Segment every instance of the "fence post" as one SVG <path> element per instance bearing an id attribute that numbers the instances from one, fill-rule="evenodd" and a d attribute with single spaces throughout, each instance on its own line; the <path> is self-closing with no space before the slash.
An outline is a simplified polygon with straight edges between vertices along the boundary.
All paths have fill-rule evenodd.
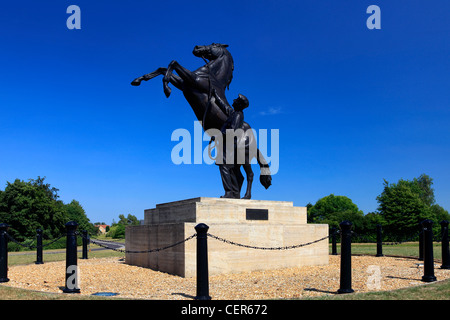
<path id="1" fill-rule="evenodd" d="M 428 219 L 423 221 L 424 231 L 424 237 L 423 235 L 424 243 L 424 274 L 422 278 L 422 282 L 432 282 L 437 280 L 434 274 L 434 269 L 433 246 L 433 234 L 432 229 L 433 221 Z"/>
<path id="2" fill-rule="evenodd" d="M 36 229 L 37 246 L 36 249 L 36 260 L 35 264 L 43 264 L 43 256 L 42 237 L 42 230 L 40 229 Z"/>
<path id="3" fill-rule="evenodd" d="M 424 250 L 423 241 L 424 243 L 423 239 L 424 231 L 423 232 L 424 227 L 423 225 L 423 221 L 419 223 L 419 228 L 420 232 L 419 233 L 419 256 L 418 260 L 422 261 L 424 260 L 423 255 Z"/>
<path id="4" fill-rule="evenodd" d="M 336 239 L 337 231 L 336 227 L 332 227 L 331 231 L 332 241 L 332 255 L 337 255 L 337 248 Z"/>
<path id="5" fill-rule="evenodd" d="M 197 300 L 211 300 L 211 297 L 209 295 L 209 290 L 208 267 L 208 260 L 207 237 L 207 232 L 209 228 L 206 224 L 200 222 L 195 228 L 197 235 L 197 294 L 195 298 Z"/>
<path id="6" fill-rule="evenodd" d="M 340 223 L 341 235 L 341 258 L 340 281 L 340 289 L 336 292 L 340 294 L 345 293 L 351 293 L 355 291 L 350 287 L 352 286 L 351 271 L 351 243 L 352 233 L 351 229 L 353 224 L 347 220 Z"/>
<path id="7" fill-rule="evenodd" d="M 450 257 L 449 240 L 448 229 L 449 221 L 444 220 L 440 222 L 441 226 L 442 246 L 442 264 L 440 268 L 443 269 L 450 269 Z"/>
<path id="8" fill-rule="evenodd" d="M 88 259 L 88 234 L 87 230 L 83 230 L 82 233 L 83 233 L 82 240 L 82 245 L 83 243 L 82 250 L 82 258 L 80 259 Z"/>
<path id="9" fill-rule="evenodd" d="M 78 277 L 77 254 L 77 239 L 76 232 L 78 225 L 75 221 L 70 221 L 65 225 L 67 234 L 66 237 L 66 266 L 65 287 L 63 290 L 64 293 L 80 293 L 80 289 L 78 287 Z"/>
<path id="10" fill-rule="evenodd" d="M 380 257 L 384 256 L 382 250 L 382 226 L 379 224 L 377 224 L 377 252 L 376 257 Z"/>
<path id="11" fill-rule="evenodd" d="M 6 233 L 9 227 L 9 225 L 5 223 L 1 223 L 0 226 L 0 282 L 8 282 L 9 278 L 7 277 L 8 267 L 8 250 L 7 245 L 8 241 Z"/>

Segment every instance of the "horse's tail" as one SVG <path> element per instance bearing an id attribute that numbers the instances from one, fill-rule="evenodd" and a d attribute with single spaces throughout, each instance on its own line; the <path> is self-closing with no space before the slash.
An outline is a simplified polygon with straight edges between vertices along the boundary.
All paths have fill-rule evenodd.
<path id="1" fill-rule="evenodd" d="M 272 179 L 270 169 L 268 164 L 266 160 L 263 156 L 259 149 L 257 149 L 257 161 L 260 167 L 260 182 L 267 190 L 272 183 Z"/>

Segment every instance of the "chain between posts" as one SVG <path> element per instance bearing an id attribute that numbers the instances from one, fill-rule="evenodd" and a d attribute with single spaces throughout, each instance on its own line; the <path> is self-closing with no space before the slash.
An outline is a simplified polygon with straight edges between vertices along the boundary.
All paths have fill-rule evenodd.
<path id="1" fill-rule="evenodd" d="M 254 246 L 242 244 L 229 240 L 207 233 L 207 236 L 225 243 L 237 246 L 242 247 L 261 250 L 286 250 L 298 248 L 313 244 L 324 240 L 329 238 L 329 236 L 327 236 L 317 240 L 302 244 L 288 246 L 272 247 L 264 247 Z"/>
<path id="2" fill-rule="evenodd" d="M 216 236 L 212 234 L 208 233 L 207 236 L 223 242 L 229 244 L 242 247 L 261 250 L 287 250 L 302 247 L 316 243 L 325 240 L 331 236 L 327 236 L 317 240 L 302 244 L 288 246 L 270 247 L 251 246 L 251 245 L 242 244 L 229 240 Z M 108 246 L 89 237 L 86 238 L 89 241 L 104 248 L 120 252 L 127 253 L 149 253 L 156 252 L 171 248 L 181 244 L 190 240 L 197 236 L 194 234 L 189 237 L 183 240 L 170 245 L 165 247 L 154 249 L 142 251 L 137 251 L 127 250 L 109 247 Z M 62 234 L 57 238 L 46 244 L 41 246 L 28 245 L 21 243 L 14 238 L 8 233 L 6 232 L 8 239 L 21 246 L 27 248 L 34 249 L 39 247 L 43 248 L 52 244 L 59 240 L 67 234 Z M 397 245 L 411 240 L 422 233 L 423 229 L 419 232 L 406 240 L 395 242 L 387 243 L 383 242 L 383 245 Z M 352 231 L 352 235 L 356 236 L 362 240 L 370 240 L 367 242 L 374 242 L 367 238 Z M 78 232 L 75 233 L 81 237 L 85 238 L 82 234 Z M 106 242 L 113 242 L 115 241 L 101 240 L 99 241 Z M 339 234 L 339 230 L 335 233 Z"/>
<path id="3" fill-rule="evenodd" d="M 288 246 L 272 247 L 265 247 L 253 246 L 242 244 L 229 240 L 207 233 L 207 236 L 223 242 L 229 244 L 247 248 L 263 250 L 286 250 L 298 248 L 306 246 L 325 240 L 329 238 L 329 236 L 324 237 L 317 240 L 302 244 Z M 185 239 L 165 247 L 155 249 L 139 251 L 127 250 L 109 247 L 101 243 L 91 239 L 89 239 L 92 243 L 96 244 L 104 248 L 124 253 L 147 253 L 156 252 L 171 248 L 181 244 L 194 238 L 198 235 L 196 233 Z"/>
<path id="4" fill-rule="evenodd" d="M 45 245 L 40 246 L 36 245 L 37 246 L 32 245 L 28 245 L 21 243 L 15 239 L 7 232 L 5 232 L 5 233 L 9 240 L 23 247 L 31 249 L 34 249 L 42 247 L 43 248 L 52 244 L 59 240 L 66 235 L 65 233 L 60 235 L 60 236 L 50 242 L 45 244 Z"/>
<path id="5" fill-rule="evenodd" d="M 394 242 L 382 242 L 383 245 L 396 245 L 411 241 L 416 237 L 422 234 L 424 230 L 420 230 L 419 232 L 409 237 L 408 239 L 400 241 Z M 353 231 L 352 232 L 352 236 L 356 236 L 357 237 L 361 240 L 366 241 L 366 243 L 376 243 L 376 241 L 374 241 L 368 238 Z"/>
<path id="6" fill-rule="evenodd" d="M 400 241 L 388 242 L 382 242 L 383 245 L 398 245 L 407 242 L 412 241 L 415 237 L 419 236 L 426 230 L 428 229 L 424 228 L 423 229 L 416 233 L 411 236 L 405 240 Z M 375 243 L 377 242 L 370 239 L 363 235 L 361 235 L 353 231 L 352 232 L 352 236 L 355 236 L 364 241 L 367 243 Z M 442 241 L 444 235 L 440 234 L 434 234 L 433 241 L 438 242 Z M 339 231 L 336 232 L 339 233 Z"/>
<path id="7" fill-rule="evenodd" d="M 127 250 L 116 248 L 112 248 L 94 240 L 88 238 L 89 241 L 104 248 L 119 252 L 126 253 L 148 253 L 157 252 L 171 248 L 186 242 L 196 237 L 197 235 L 198 234 L 194 234 L 190 236 L 181 241 L 175 243 L 161 248 L 147 250 L 139 251 Z M 80 234 L 83 238 L 84 236 Z"/>

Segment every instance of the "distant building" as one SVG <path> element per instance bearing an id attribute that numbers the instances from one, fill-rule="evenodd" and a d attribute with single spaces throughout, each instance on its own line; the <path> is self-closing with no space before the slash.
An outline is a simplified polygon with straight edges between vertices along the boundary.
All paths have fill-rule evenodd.
<path id="1" fill-rule="evenodd" d="M 98 225 L 100 224 L 94 226 L 97 227 L 99 232 L 102 234 L 106 234 L 107 230 L 106 232 L 107 227 L 109 228 L 110 226 L 105 224 L 103 225 Z"/>

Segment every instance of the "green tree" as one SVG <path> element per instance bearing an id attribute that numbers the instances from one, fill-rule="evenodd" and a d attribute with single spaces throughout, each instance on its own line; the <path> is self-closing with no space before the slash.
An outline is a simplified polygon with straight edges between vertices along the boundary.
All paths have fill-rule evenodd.
<path id="1" fill-rule="evenodd" d="M 440 222 L 444 220 L 450 221 L 450 216 L 449 212 L 439 205 L 438 204 L 434 204 L 431 206 L 431 210 L 434 216 L 435 216 L 436 222 Z"/>
<path id="2" fill-rule="evenodd" d="M 428 206 L 432 206 L 435 202 L 434 189 L 431 187 L 433 183 L 433 179 L 427 175 L 426 174 L 422 174 L 419 178 L 414 178 L 412 182 L 412 186 L 414 189 L 414 191 L 418 193 L 422 201 Z"/>
<path id="3" fill-rule="evenodd" d="M 107 234 L 107 236 L 114 238 L 125 238 L 125 232 L 126 226 L 131 225 L 138 225 L 141 223 L 140 222 L 135 215 L 130 214 L 126 217 L 122 214 L 119 215 L 119 220 L 117 223 L 113 220 L 112 226 Z"/>
<path id="4" fill-rule="evenodd" d="M 120 214 L 119 217 L 119 222 L 116 224 L 121 224 L 126 226 L 127 225 L 139 225 L 140 223 L 136 216 L 132 215 L 133 214 L 128 214 L 126 218 L 123 214 Z"/>
<path id="5" fill-rule="evenodd" d="M 340 223 L 345 220 L 349 220 L 353 223 L 354 229 L 360 232 L 364 229 L 364 216 L 362 211 L 358 209 L 357 205 L 354 204 L 351 199 L 345 196 L 336 196 L 331 194 L 318 200 L 314 205 L 309 207 L 308 212 L 308 222 L 313 223 L 324 223 L 329 224 L 330 227 L 335 227 L 339 228 Z"/>
<path id="6" fill-rule="evenodd" d="M 370 239 L 372 241 L 376 241 L 377 224 L 382 226 L 386 225 L 384 218 L 384 217 L 377 212 L 368 212 L 364 217 L 364 227 L 365 231 L 364 235 L 366 239 Z"/>
<path id="7" fill-rule="evenodd" d="M 17 179 L 13 183 L 7 182 L 5 190 L 1 192 L 0 199 L 0 221 L 4 222 L 10 225 L 9 233 L 15 238 L 20 241 L 35 237 L 37 228 L 42 229 L 44 238 L 50 239 L 56 237 L 65 232 L 65 224 L 67 221 L 67 214 L 62 201 L 58 200 L 59 197 L 57 193 L 59 190 L 43 182 L 45 178 L 38 177 L 37 179 L 31 179 L 27 182 Z"/>
<path id="8" fill-rule="evenodd" d="M 110 227 L 109 231 L 107 234 L 109 237 L 117 239 L 121 239 L 125 238 L 125 228 L 126 226 L 122 224 L 117 224 L 115 225 Z"/>
<path id="9" fill-rule="evenodd" d="M 94 226 L 90 221 L 85 212 L 85 211 L 81 205 L 77 200 L 73 200 L 69 203 L 65 205 L 65 209 L 69 220 L 72 221 L 76 221 L 78 224 L 78 230 L 87 230 L 89 234 L 96 234 L 97 230 Z"/>
<path id="10" fill-rule="evenodd" d="M 448 212 L 435 203 L 434 190 L 432 187 L 433 181 L 428 175 L 423 174 L 418 178 L 414 178 L 412 181 L 400 179 L 397 183 L 390 183 L 384 179 L 384 187 L 383 192 L 376 198 L 379 204 L 378 211 L 382 217 L 383 223 L 383 230 L 391 240 L 404 240 L 412 236 L 419 231 L 419 223 L 425 219 L 430 219 L 435 221 L 434 230 L 438 231 L 439 226 L 438 222 L 448 217 Z"/>

